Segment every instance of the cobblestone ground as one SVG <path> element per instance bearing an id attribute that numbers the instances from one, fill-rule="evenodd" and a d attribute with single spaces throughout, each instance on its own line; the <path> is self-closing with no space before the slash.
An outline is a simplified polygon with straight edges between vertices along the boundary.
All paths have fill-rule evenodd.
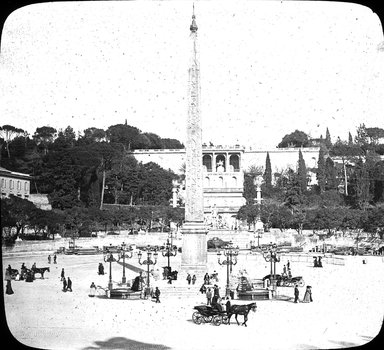
<path id="1" fill-rule="evenodd" d="M 293 304 L 293 288 L 279 288 L 280 300 L 257 301 L 257 312 L 249 314 L 248 327 L 238 326 L 233 317 L 230 325 L 194 324 L 191 318 L 194 306 L 204 302 L 204 296 L 198 293 L 201 282 L 196 284 L 196 294 L 183 299 L 176 296 L 161 299 L 161 303 L 157 304 L 150 300 L 114 300 L 103 298 L 89 298 L 88 293 L 91 282 L 103 287 L 107 287 L 108 275 L 97 276 L 97 264 L 102 261 L 102 256 L 72 256 L 58 255 L 58 265 L 48 265 L 46 254 L 29 255 L 3 256 L 3 274 L 8 264 L 19 269 L 23 261 L 29 268 L 35 261 L 38 267 L 51 266 L 44 279 L 37 278 L 32 284 L 21 281 L 12 281 L 13 295 L 4 294 L 6 319 L 10 331 L 17 341 L 29 346 L 47 349 L 209 349 L 230 350 L 256 348 L 263 349 L 290 349 L 341 348 L 365 344 L 377 335 L 382 325 L 384 305 L 384 265 L 383 257 L 367 257 L 367 264 L 362 264 L 362 257 L 346 257 L 345 266 L 325 265 L 323 269 L 316 269 L 309 263 L 291 263 L 293 276 L 303 276 L 306 283 L 312 286 L 314 303 Z M 269 266 L 266 262 L 255 264 L 254 256 L 241 254 L 233 272 L 246 267 L 251 278 L 260 278 L 269 273 Z M 216 265 L 217 258 L 215 254 L 209 254 L 209 268 L 218 270 L 220 277 L 220 285 L 224 288 L 226 268 Z M 60 274 L 62 267 L 73 282 L 73 292 L 61 292 Z M 122 266 L 113 263 L 113 281 L 118 281 L 122 275 Z M 153 286 L 164 288 L 164 280 L 153 281 Z M 160 257 L 158 267 L 166 266 L 166 258 Z M 181 273 L 177 282 L 182 285 L 187 283 Z M 180 262 L 180 255 L 172 260 L 176 267 Z M 128 278 L 134 278 L 136 274 L 128 270 L 126 274 Z M 278 267 L 279 271 L 288 258 L 284 257 Z M 304 286 L 300 291 L 300 299 L 304 294 Z M 107 274 L 110 265 L 104 263 Z M 235 301 L 231 303 L 245 303 Z"/>

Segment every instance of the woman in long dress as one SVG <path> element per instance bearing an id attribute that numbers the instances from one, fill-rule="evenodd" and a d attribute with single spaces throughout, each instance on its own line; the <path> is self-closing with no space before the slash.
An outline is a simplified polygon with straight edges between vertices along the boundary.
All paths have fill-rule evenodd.
<path id="1" fill-rule="evenodd" d="M 13 289 L 12 291 L 11 280 L 9 280 L 11 279 L 7 280 L 6 289 L 6 294 L 10 294 L 8 295 L 14 294 Z"/>
<path id="2" fill-rule="evenodd" d="M 313 302 L 312 301 L 312 297 L 311 286 L 307 286 L 306 289 L 304 297 L 302 302 L 305 303 Z"/>
<path id="3" fill-rule="evenodd" d="M 92 297 L 94 297 L 96 293 L 96 289 L 97 289 L 95 284 L 94 283 L 93 281 L 92 284 L 90 286 L 89 296 Z"/>

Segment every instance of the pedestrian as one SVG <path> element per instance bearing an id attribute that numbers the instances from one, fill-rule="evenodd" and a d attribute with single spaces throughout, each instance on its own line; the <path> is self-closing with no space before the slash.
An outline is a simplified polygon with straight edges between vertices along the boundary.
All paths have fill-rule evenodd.
<path id="1" fill-rule="evenodd" d="M 205 286 L 205 284 L 203 284 L 200 289 L 199 291 L 202 293 L 200 294 L 202 294 L 206 293 L 207 289 Z"/>
<path id="2" fill-rule="evenodd" d="M 89 297 L 94 297 L 96 293 L 96 291 L 97 289 L 95 284 L 94 283 L 93 281 L 90 286 Z"/>
<path id="3" fill-rule="evenodd" d="M 63 281 L 63 292 L 66 292 L 67 290 L 67 282 L 64 276 Z"/>
<path id="4" fill-rule="evenodd" d="M 54 258 L 54 264 L 58 263 L 57 262 L 57 257 L 55 253 Z"/>
<path id="5" fill-rule="evenodd" d="M 209 276 L 207 272 L 204 276 L 204 284 L 209 284 Z"/>
<path id="6" fill-rule="evenodd" d="M 292 274 L 290 269 L 288 269 L 288 278 L 291 279 L 292 278 Z"/>
<path id="7" fill-rule="evenodd" d="M 104 275 L 104 265 L 101 263 L 99 263 L 99 273 L 98 271 L 99 275 Z"/>
<path id="8" fill-rule="evenodd" d="M 212 305 L 212 295 L 211 288 L 208 288 L 206 292 L 207 304 L 208 305 Z"/>
<path id="9" fill-rule="evenodd" d="M 214 288 L 214 296 L 217 296 L 217 298 L 220 298 L 219 289 L 219 288 L 215 283 Z"/>
<path id="10" fill-rule="evenodd" d="M 289 271 L 290 267 L 290 263 L 288 259 L 286 266 L 287 264 L 287 268 Z"/>
<path id="11" fill-rule="evenodd" d="M 227 316 L 231 315 L 230 314 L 231 304 L 229 296 L 227 296 L 226 300 L 227 300 L 225 305 L 226 307 Z"/>
<path id="12" fill-rule="evenodd" d="M 156 285 L 155 293 L 156 303 L 160 303 L 159 296 L 160 298 L 160 291 L 158 287 Z"/>
<path id="13" fill-rule="evenodd" d="M 186 278 L 188 282 L 188 285 L 190 285 L 191 281 L 191 277 L 189 273 L 188 272 L 187 278 Z"/>
<path id="14" fill-rule="evenodd" d="M 48 263 L 51 264 L 51 255 L 48 255 Z"/>
<path id="15" fill-rule="evenodd" d="M 318 267 L 323 267 L 322 264 L 321 258 L 319 255 L 318 260 Z"/>
<path id="16" fill-rule="evenodd" d="M 69 276 L 67 279 L 67 291 L 73 292 L 72 291 L 72 282 Z"/>
<path id="17" fill-rule="evenodd" d="M 196 281 L 196 277 L 195 273 L 192 277 L 192 284 L 194 285 Z"/>
<path id="18" fill-rule="evenodd" d="M 283 268 L 283 275 L 286 275 L 286 265 L 284 265 Z"/>
<path id="19" fill-rule="evenodd" d="M 6 294 L 10 295 L 13 294 L 14 294 L 11 284 L 11 280 L 9 279 L 7 280 L 6 289 Z"/>
<path id="20" fill-rule="evenodd" d="M 299 291 L 298 286 L 296 283 L 294 290 L 294 294 L 295 300 L 294 298 L 294 303 L 297 303 L 299 298 Z"/>
<path id="21" fill-rule="evenodd" d="M 306 289 L 304 297 L 302 302 L 304 303 L 308 303 L 313 301 L 312 298 L 311 286 L 307 286 Z"/>
<path id="22" fill-rule="evenodd" d="M 64 268 L 62 268 L 61 275 L 61 280 L 62 282 L 64 278 L 65 280 L 65 275 Z"/>
<path id="23" fill-rule="evenodd" d="M 314 257 L 314 267 L 318 267 L 318 262 L 317 257 Z"/>

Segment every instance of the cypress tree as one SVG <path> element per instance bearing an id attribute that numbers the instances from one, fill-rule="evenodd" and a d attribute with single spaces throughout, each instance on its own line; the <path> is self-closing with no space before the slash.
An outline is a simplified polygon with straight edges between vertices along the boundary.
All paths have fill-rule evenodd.
<path id="1" fill-rule="evenodd" d="M 301 150 L 299 150 L 298 170 L 297 172 L 299 184 L 302 192 L 305 192 L 307 189 L 307 173 L 305 161 L 302 154 Z"/>
<path id="2" fill-rule="evenodd" d="M 267 152 L 265 169 L 264 176 L 264 180 L 266 188 L 269 189 L 272 187 L 272 172 L 270 159 L 269 152 Z"/>
<path id="3" fill-rule="evenodd" d="M 325 144 L 328 149 L 330 149 L 332 145 L 330 133 L 328 128 L 327 126 L 326 133 Z"/>
<path id="4" fill-rule="evenodd" d="M 320 193 L 323 193 L 325 190 L 326 178 L 325 171 L 325 167 L 324 148 L 321 144 L 320 148 L 318 162 L 317 164 L 318 166 L 316 177 L 318 182 L 319 190 L 320 188 Z"/>
<path id="5" fill-rule="evenodd" d="M 334 166 L 334 163 L 330 157 L 328 157 L 325 162 L 325 180 L 326 178 L 325 190 L 329 190 L 336 189 L 337 187 L 336 170 Z"/>
<path id="6" fill-rule="evenodd" d="M 348 144 L 351 145 L 353 144 L 353 139 L 351 133 L 349 132 L 348 140 Z"/>

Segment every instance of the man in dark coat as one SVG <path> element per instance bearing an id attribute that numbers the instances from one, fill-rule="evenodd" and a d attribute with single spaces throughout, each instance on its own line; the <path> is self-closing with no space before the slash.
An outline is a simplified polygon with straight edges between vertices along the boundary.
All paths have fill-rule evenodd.
<path id="1" fill-rule="evenodd" d="M 156 287 L 155 292 L 156 303 L 160 303 L 159 296 L 160 298 L 160 291 L 158 287 Z"/>
<path id="2" fill-rule="evenodd" d="M 294 290 L 294 297 L 295 295 L 294 303 L 297 303 L 298 301 L 299 295 L 299 291 L 298 286 L 296 283 Z"/>
<path id="3" fill-rule="evenodd" d="M 215 297 L 220 298 L 219 292 L 219 288 L 215 283 L 214 288 L 214 296 L 217 296 Z"/>
<path id="4" fill-rule="evenodd" d="M 226 310 L 228 317 L 230 313 L 231 304 L 230 299 L 227 295 L 226 308 Z"/>
<path id="5" fill-rule="evenodd" d="M 64 276 L 63 281 L 63 292 L 66 292 L 67 290 L 67 282 Z"/>
<path id="6" fill-rule="evenodd" d="M 104 267 L 102 263 L 99 263 L 98 270 L 98 274 L 100 275 L 104 275 Z"/>
<path id="7" fill-rule="evenodd" d="M 54 258 L 54 264 L 58 263 L 57 262 L 57 257 L 55 253 Z"/>
<path id="8" fill-rule="evenodd" d="M 68 279 L 67 284 L 67 291 L 73 292 L 72 291 L 72 282 L 70 278 L 68 276 L 67 281 Z"/>
<path id="9" fill-rule="evenodd" d="M 61 275 L 61 281 L 65 280 L 65 275 L 64 268 L 62 268 Z"/>

